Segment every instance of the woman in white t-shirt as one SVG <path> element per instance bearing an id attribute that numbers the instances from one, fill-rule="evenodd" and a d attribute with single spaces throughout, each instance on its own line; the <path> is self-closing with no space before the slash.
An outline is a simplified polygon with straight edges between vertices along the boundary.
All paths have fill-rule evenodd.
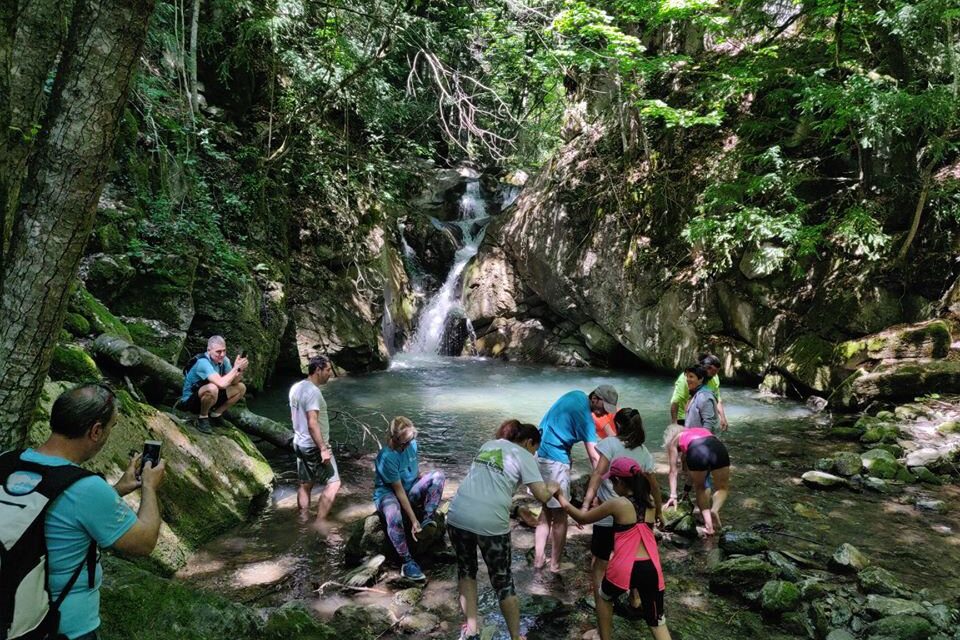
<path id="1" fill-rule="evenodd" d="M 661 494 L 653 472 L 655 465 L 653 456 L 645 446 L 645 432 L 641 415 L 636 409 L 622 408 L 616 414 L 614 420 L 618 435 L 613 437 L 607 437 L 597 444 L 599 460 L 591 475 L 583 502 L 584 509 L 590 509 L 595 497 L 598 504 L 617 497 L 609 480 L 604 480 L 603 476 L 609 469 L 612 460 L 622 457 L 630 458 L 638 463 L 648 480 L 655 505 L 653 520 L 661 519 Z M 598 597 L 598 589 L 603 579 L 614 545 L 613 517 L 608 517 L 593 524 L 591 544 L 591 582 L 594 598 Z M 637 598 L 632 594 L 631 600 L 636 604 Z"/>
<path id="2" fill-rule="evenodd" d="M 511 571 L 510 509 L 513 495 L 521 485 L 526 485 L 537 499 L 545 504 L 560 487 L 555 483 L 543 481 L 534 453 L 540 445 L 541 433 L 536 426 L 509 419 L 497 431 L 497 439 L 486 442 L 480 449 L 450 506 L 446 521 L 448 534 L 457 556 L 460 602 L 466 619 L 460 638 L 478 638 L 477 613 L 477 550 L 479 546 L 512 640 L 519 640 L 519 604 L 515 592 Z"/>

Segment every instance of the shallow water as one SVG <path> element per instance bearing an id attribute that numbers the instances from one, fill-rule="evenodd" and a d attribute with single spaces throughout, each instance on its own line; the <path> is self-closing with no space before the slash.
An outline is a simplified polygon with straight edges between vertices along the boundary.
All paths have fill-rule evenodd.
<path id="1" fill-rule="evenodd" d="M 812 565 L 823 563 L 840 543 L 851 542 L 914 589 L 936 587 L 937 595 L 960 594 L 960 510 L 960 496 L 955 486 L 936 490 L 911 486 L 899 497 L 843 491 L 824 493 L 804 488 L 797 478 L 821 456 L 854 446 L 822 439 L 829 417 L 813 415 L 800 403 L 762 395 L 754 390 L 724 386 L 722 393 L 731 427 L 725 438 L 733 463 L 731 494 L 723 513 L 725 525 L 738 529 L 763 528 L 773 547 L 808 557 Z M 323 390 L 332 420 L 331 430 L 344 482 L 332 518 L 343 524 L 371 514 L 373 434 L 382 438 L 386 423 L 393 415 L 407 415 L 418 425 L 422 467 L 441 467 L 449 477 L 445 495 L 451 496 L 476 451 L 506 417 L 537 422 L 557 397 L 574 388 L 589 391 L 600 384 L 613 384 L 620 393 L 620 406 L 636 407 L 645 418 L 648 446 L 666 471 L 660 439 L 669 419 L 669 399 L 674 379 L 642 374 L 529 366 L 479 359 L 421 358 L 401 356 L 387 372 L 332 380 Z M 347 599 L 328 583 L 342 574 L 342 540 L 337 532 L 323 540 L 295 520 L 295 462 L 290 454 L 267 452 L 280 478 L 271 505 L 257 520 L 211 543 L 179 577 L 261 607 L 294 599 L 305 599 L 324 617 L 346 602 L 391 604 L 397 568 L 387 566 L 386 579 L 372 591 Z M 715 540 L 704 540 L 685 550 L 663 545 L 668 584 L 667 611 L 676 638 L 791 637 L 772 627 L 763 627 L 755 615 L 707 592 L 704 574 Z M 533 543 L 532 531 L 516 524 L 513 537 L 515 582 L 519 593 L 542 593 L 575 605 L 589 592 L 587 577 L 589 531 L 572 528 L 566 558 L 569 567 L 557 578 L 546 578 L 531 570 L 528 555 Z M 456 637 L 459 618 L 455 596 L 455 567 L 426 567 L 431 580 L 421 603 L 439 613 L 443 624 L 432 637 Z M 287 380 L 250 402 L 252 410 L 288 423 Z M 540 636 L 575 638 L 592 626 L 591 612 L 580 606 L 570 628 Z M 948 501 L 946 515 L 920 512 L 911 505 L 921 493 Z M 491 623 L 497 623 L 497 608 L 484 575 L 480 575 L 481 609 Z M 575 468 L 587 469 L 583 447 L 574 449 Z M 324 598 L 314 592 L 322 586 Z"/>

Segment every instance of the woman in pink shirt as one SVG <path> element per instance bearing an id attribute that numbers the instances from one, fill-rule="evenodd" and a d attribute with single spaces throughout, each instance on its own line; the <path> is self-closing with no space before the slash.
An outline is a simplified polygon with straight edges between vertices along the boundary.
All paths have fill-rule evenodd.
<path id="1" fill-rule="evenodd" d="M 685 428 L 678 425 L 671 425 L 664 434 L 664 446 L 668 454 L 670 496 L 664 508 L 677 506 L 677 479 L 681 462 L 687 471 L 696 493 L 696 501 L 704 520 L 704 530 L 707 535 L 713 535 L 721 525 L 719 513 L 728 495 L 730 472 L 730 459 L 725 445 L 707 429 L 701 427 Z M 714 488 L 712 497 L 706 485 L 708 473 L 712 476 Z"/>
<path id="2" fill-rule="evenodd" d="M 645 619 L 655 640 L 670 640 L 671 636 L 665 622 L 664 611 L 664 579 L 655 538 L 651 527 L 644 522 L 644 515 L 647 509 L 654 506 L 650 493 L 650 483 L 646 474 L 635 460 L 625 457 L 618 457 L 612 461 L 604 479 L 609 479 L 617 496 L 588 511 L 575 508 L 560 492 L 557 497 L 565 511 L 580 524 L 594 523 L 608 516 L 614 516 L 614 548 L 601 584 L 597 601 L 597 614 L 600 640 L 612 639 L 613 606 L 616 600 L 629 591 L 635 589 L 639 592 Z"/>

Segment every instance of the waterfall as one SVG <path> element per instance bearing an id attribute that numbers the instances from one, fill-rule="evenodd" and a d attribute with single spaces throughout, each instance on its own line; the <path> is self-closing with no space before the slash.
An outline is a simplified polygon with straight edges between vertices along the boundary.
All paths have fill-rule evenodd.
<path id="1" fill-rule="evenodd" d="M 458 288 L 460 278 L 469 261 L 476 255 L 483 237 L 488 219 L 484 200 L 480 192 L 479 182 L 474 180 L 466 183 L 466 189 L 459 202 L 459 219 L 451 223 L 459 227 L 462 232 L 463 246 L 456 252 L 453 264 L 443 284 L 421 313 L 415 335 L 407 347 L 407 351 L 414 354 L 435 355 L 440 353 L 448 320 L 454 312 L 462 313 Z"/>

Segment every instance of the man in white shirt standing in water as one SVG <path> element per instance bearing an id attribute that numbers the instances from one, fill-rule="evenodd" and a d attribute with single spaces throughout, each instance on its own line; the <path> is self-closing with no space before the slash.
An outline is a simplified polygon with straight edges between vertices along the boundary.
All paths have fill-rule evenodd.
<path id="1" fill-rule="evenodd" d="M 293 444 L 297 459 L 297 469 L 299 481 L 297 499 L 301 520 L 306 521 L 309 517 L 311 492 L 315 484 L 320 484 L 324 487 L 319 498 L 315 526 L 322 534 L 330 528 L 326 520 L 341 484 L 336 463 L 330 443 L 330 432 L 327 406 L 320 389 L 329 379 L 333 373 L 332 364 L 326 356 L 318 355 L 308 360 L 308 374 L 306 378 L 292 386 L 289 393 L 289 401 L 294 435 Z"/>

